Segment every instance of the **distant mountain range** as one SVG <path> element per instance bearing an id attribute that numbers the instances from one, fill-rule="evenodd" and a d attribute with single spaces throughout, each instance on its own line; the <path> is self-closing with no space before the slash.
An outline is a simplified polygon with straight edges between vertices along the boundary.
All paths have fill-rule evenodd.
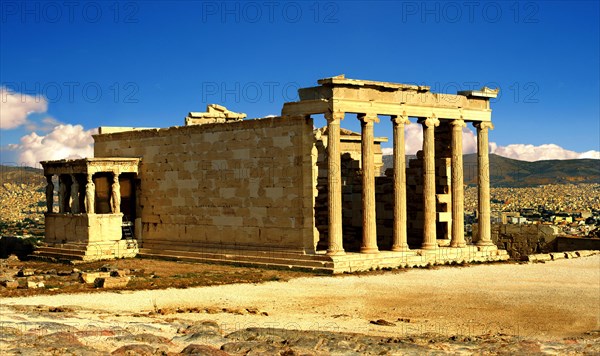
<path id="1" fill-rule="evenodd" d="M 523 187 L 547 184 L 582 183 L 600 183 L 600 160 L 590 159 L 558 160 L 550 160 L 530 162 L 511 159 L 490 153 L 490 175 L 491 185 L 495 187 Z M 44 184 L 43 170 L 29 167 L 17 167 L 0 165 L 0 183 L 23 184 Z M 463 157 L 464 165 L 464 178 L 466 184 L 477 184 L 477 154 L 468 154 Z M 391 168 L 393 164 L 393 155 L 383 155 L 384 169 Z M 407 156 L 407 161 L 414 158 L 416 156 Z"/>
<path id="2" fill-rule="evenodd" d="M 490 177 L 491 185 L 495 187 L 523 187 L 547 184 L 582 183 L 600 183 L 600 160 L 590 159 L 556 160 L 548 160 L 531 162 L 516 160 L 496 155 L 490 153 Z M 464 179 L 466 184 L 477 184 L 477 154 L 468 154 L 463 156 L 464 172 Z M 383 156 L 384 167 L 390 169 L 393 165 L 393 155 Z M 407 156 L 407 160 L 414 158 L 416 156 Z"/>
<path id="3" fill-rule="evenodd" d="M 16 184 L 43 184 L 46 180 L 43 174 L 43 170 L 36 168 L 21 166 L 12 166 L 0 165 L 0 185 L 5 183 Z"/>

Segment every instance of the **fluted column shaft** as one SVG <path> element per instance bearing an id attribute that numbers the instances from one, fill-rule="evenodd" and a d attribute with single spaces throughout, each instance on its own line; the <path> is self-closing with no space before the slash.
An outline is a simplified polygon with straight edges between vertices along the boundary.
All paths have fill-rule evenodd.
<path id="1" fill-rule="evenodd" d="M 452 225 L 451 238 L 450 247 L 465 247 L 464 228 L 464 200 L 463 165 L 463 159 L 462 130 L 466 125 L 462 119 L 451 121 L 452 130 L 452 134 L 451 151 L 452 149 L 451 169 Z"/>
<path id="2" fill-rule="evenodd" d="M 407 242 L 407 213 L 406 190 L 406 173 L 405 150 L 405 137 L 404 130 L 405 124 L 411 124 L 407 116 L 392 116 L 391 119 L 393 127 L 393 145 L 394 167 L 393 183 L 394 191 L 394 201 L 393 214 L 394 218 L 393 229 L 393 238 L 392 251 L 405 251 L 409 250 Z"/>
<path id="3" fill-rule="evenodd" d="M 374 123 L 379 121 L 376 114 L 370 113 L 357 116 L 361 122 L 361 151 L 362 155 L 361 159 L 362 167 L 362 205 L 363 227 L 363 238 L 361 248 L 361 253 L 378 253 L 376 225 L 375 181 L 374 152 Z"/>
<path id="4" fill-rule="evenodd" d="M 435 127 L 439 125 L 439 120 L 433 116 L 429 118 L 419 120 L 423 126 L 423 190 L 424 212 L 423 238 L 422 249 L 435 249 L 438 247 L 436 237 L 436 202 L 435 147 L 435 140 L 434 133 Z"/>
<path id="5" fill-rule="evenodd" d="M 340 135 L 340 125 L 341 121 L 344 117 L 344 113 L 337 113 L 329 113 L 325 115 L 327 122 L 327 134 L 328 175 L 327 179 L 328 183 L 328 249 L 327 253 L 330 255 L 344 255 L 343 240 L 342 217 L 342 189 L 341 170 Z"/>
<path id="6" fill-rule="evenodd" d="M 490 199 L 490 190 L 489 167 L 488 130 L 494 128 L 491 122 L 481 122 L 474 125 L 477 129 L 478 147 L 478 202 L 479 216 L 478 223 L 479 237 L 476 244 L 479 246 L 492 246 L 491 234 Z"/>

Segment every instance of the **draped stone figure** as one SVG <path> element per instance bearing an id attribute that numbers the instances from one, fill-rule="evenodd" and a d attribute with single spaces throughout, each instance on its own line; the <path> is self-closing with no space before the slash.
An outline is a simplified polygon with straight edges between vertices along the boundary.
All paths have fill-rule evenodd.
<path id="1" fill-rule="evenodd" d="M 54 185 L 52 181 L 52 175 L 47 175 L 49 176 L 46 176 L 47 181 L 46 192 L 46 198 L 47 212 L 52 214 L 53 210 L 54 192 Z"/>
<path id="2" fill-rule="evenodd" d="M 117 173 L 115 175 L 111 189 L 111 201 L 110 199 L 112 213 L 120 213 L 120 204 L 121 200 L 120 193 L 120 186 Z"/>
<path id="3" fill-rule="evenodd" d="M 63 213 L 66 212 L 67 200 L 68 202 L 66 195 L 66 185 L 64 181 L 64 180 L 59 177 L 59 213 Z"/>
<path id="4" fill-rule="evenodd" d="M 89 175 L 88 176 L 86 187 L 85 205 L 86 213 L 91 214 L 95 213 L 95 185 L 93 182 L 92 177 L 93 176 Z"/>
<path id="5" fill-rule="evenodd" d="M 71 175 L 72 182 L 71 189 L 70 200 L 71 212 L 77 215 L 80 211 L 79 204 L 79 184 L 75 176 L 76 175 Z"/>

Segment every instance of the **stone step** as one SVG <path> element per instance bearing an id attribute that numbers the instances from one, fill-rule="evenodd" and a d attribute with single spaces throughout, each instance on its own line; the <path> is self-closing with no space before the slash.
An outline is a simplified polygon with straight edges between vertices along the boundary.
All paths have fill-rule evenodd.
<path id="1" fill-rule="evenodd" d="M 203 259 L 219 261 L 236 261 L 252 263 L 259 263 L 272 264 L 286 266 L 290 265 L 311 268 L 333 268 L 333 263 L 330 259 L 326 260 L 317 255 L 300 255 L 300 254 L 293 256 L 299 258 L 281 257 L 273 255 L 267 256 L 246 255 L 244 250 L 218 253 L 169 250 L 155 250 L 142 248 L 138 254 L 142 256 L 160 256 L 165 255 L 198 259 Z M 306 258 L 308 257 L 315 257 L 313 258 Z"/>
<path id="2" fill-rule="evenodd" d="M 53 247 L 52 247 L 42 247 L 35 250 L 34 253 L 39 254 L 46 254 L 50 253 L 55 254 L 61 254 L 78 256 L 82 256 L 86 255 L 87 250 L 83 249 L 59 248 Z"/>
<path id="3" fill-rule="evenodd" d="M 188 262 L 214 263 L 219 264 L 229 264 L 239 266 L 274 268 L 300 270 L 305 270 L 322 273 L 332 274 L 334 271 L 333 267 L 317 266 L 308 266 L 304 265 L 305 261 L 300 261 L 300 264 L 288 263 L 278 263 L 262 261 L 255 261 L 251 262 L 248 260 L 226 259 L 202 257 L 183 256 L 181 255 L 162 252 L 163 253 L 158 254 L 139 253 L 137 257 L 158 259 L 173 260 Z"/>
<path id="4" fill-rule="evenodd" d="M 304 254 L 300 252 L 296 252 L 287 250 L 275 250 L 266 248 L 260 249 L 253 249 L 244 247 L 244 249 L 239 249 L 199 246 L 198 245 L 184 244 L 178 245 L 148 242 L 144 242 L 140 249 L 160 250 L 168 250 L 180 252 L 206 253 L 213 254 L 224 254 L 263 257 L 290 258 L 290 259 L 331 261 L 330 257 L 324 254 Z"/>
<path id="5" fill-rule="evenodd" d="M 34 251 L 33 254 L 28 256 L 28 257 L 32 257 L 37 259 L 38 257 L 43 258 L 54 258 L 60 260 L 76 260 L 81 261 L 85 260 L 86 255 L 72 254 L 67 253 L 63 252 L 47 251 L 40 252 L 42 251 Z"/>

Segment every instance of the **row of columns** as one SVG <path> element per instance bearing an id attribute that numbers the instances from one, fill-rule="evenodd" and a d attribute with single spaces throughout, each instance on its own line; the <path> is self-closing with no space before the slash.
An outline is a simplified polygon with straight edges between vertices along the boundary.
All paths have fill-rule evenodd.
<path id="1" fill-rule="evenodd" d="M 329 234 L 328 255 L 341 255 L 345 253 L 343 246 L 342 215 L 342 189 L 340 142 L 340 124 L 345 114 L 341 112 L 325 113 L 328 133 L 328 198 Z M 361 248 L 361 253 L 377 253 L 375 185 L 374 153 L 373 149 L 374 135 L 374 123 L 379 121 L 377 114 L 367 113 L 358 115 L 361 125 L 362 197 L 363 234 Z M 406 115 L 392 115 L 393 137 L 394 173 L 393 177 L 394 197 L 393 214 L 394 218 L 392 251 L 408 251 L 407 231 L 406 172 L 404 127 L 411 122 Z M 423 185 L 424 217 L 422 249 L 429 250 L 437 248 L 436 228 L 435 127 L 439 126 L 440 120 L 433 116 L 417 120 L 423 127 Z M 451 175 L 452 207 L 452 225 L 450 247 L 465 247 L 464 228 L 464 197 L 463 174 L 462 130 L 466 125 L 462 119 L 451 120 L 452 130 Z M 488 130 L 494 127 L 488 122 L 473 123 L 477 130 L 478 146 L 478 185 L 479 233 L 478 246 L 491 246 L 489 181 Z"/>
<path id="2" fill-rule="evenodd" d="M 71 181 L 70 188 L 70 193 L 67 197 L 67 182 L 59 176 L 58 182 L 59 186 L 58 191 L 58 197 L 59 213 L 65 213 L 68 211 L 73 214 L 77 214 L 82 212 L 79 205 L 79 198 L 80 192 L 78 179 L 74 174 L 70 174 Z M 95 214 L 95 183 L 94 185 L 92 174 L 87 174 L 87 181 L 85 187 L 85 193 L 84 204 L 86 213 L 91 214 Z M 110 204 L 112 213 L 120 213 L 120 207 L 121 198 L 120 194 L 119 174 L 114 171 L 113 182 L 111 188 L 111 193 Z M 54 192 L 53 175 L 46 175 L 47 184 L 46 189 L 46 198 L 47 212 L 52 214 L 54 203 Z"/>

